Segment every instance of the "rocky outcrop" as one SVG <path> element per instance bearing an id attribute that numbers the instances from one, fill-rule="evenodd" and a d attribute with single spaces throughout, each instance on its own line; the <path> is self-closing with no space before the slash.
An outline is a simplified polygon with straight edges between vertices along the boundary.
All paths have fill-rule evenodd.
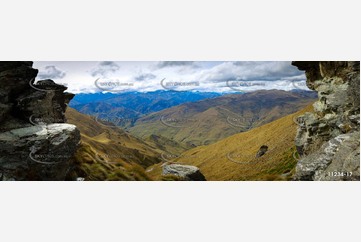
<path id="1" fill-rule="evenodd" d="M 80 137 L 79 133 L 74 125 L 66 124 L 51 124 L 47 125 L 38 125 L 30 127 L 15 129 L 0 134 L 1 168 L 3 175 L 3 180 L 7 180 L 11 179 L 18 180 L 65 180 L 66 175 L 71 167 L 70 160 L 76 150 Z"/>
<path id="2" fill-rule="evenodd" d="M 64 114 L 68 103 L 74 95 L 73 94 L 65 93 L 66 87 L 57 84 L 50 80 L 38 81 L 35 85 L 34 82 L 38 71 L 32 68 L 32 62 L 0 62 L 0 180 L 64 180 L 67 174 L 71 168 L 70 159 L 75 152 L 80 139 L 80 133 L 74 125 L 66 124 L 66 120 Z"/>
<path id="3" fill-rule="evenodd" d="M 169 164 L 171 165 L 167 165 L 163 166 L 163 171 L 162 175 L 174 175 L 182 179 L 182 180 L 191 181 L 206 181 L 205 177 L 204 176 L 197 167 L 193 166 L 176 164 Z"/>
<path id="4" fill-rule="evenodd" d="M 299 125 L 295 142 L 298 153 L 301 157 L 296 167 L 295 180 L 360 180 L 359 130 L 360 110 L 359 102 L 360 78 L 360 62 L 330 62 L 316 61 L 314 62 L 293 62 L 292 64 L 305 71 L 307 79 L 306 83 L 309 88 L 318 92 L 318 100 L 313 104 L 314 109 L 314 113 L 307 113 L 297 118 L 297 123 Z"/>

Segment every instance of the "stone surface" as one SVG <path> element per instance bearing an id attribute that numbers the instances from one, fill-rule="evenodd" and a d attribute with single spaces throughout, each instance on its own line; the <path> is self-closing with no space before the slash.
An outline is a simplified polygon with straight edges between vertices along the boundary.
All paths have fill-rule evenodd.
<path id="1" fill-rule="evenodd" d="M 75 125 L 65 124 L 50 124 L 48 125 L 40 125 L 29 127 L 11 130 L 0 134 L 0 172 L 7 177 L 11 177 L 16 180 L 65 180 L 66 175 L 70 166 L 69 160 L 77 149 L 77 145 L 80 140 L 80 134 Z"/>
<path id="2" fill-rule="evenodd" d="M 318 91 L 318 101 L 313 104 L 314 112 L 305 114 L 297 118 L 298 129 L 295 142 L 298 153 L 302 157 L 297 165 L 295 177 L 296 180 L 359 180 L 359 166 L 360 160 L 358 144 L 359 144 L 359 118 L 360 108 L 359 104 L 360 78 L 360 62 L 329 62 L 293 62 L 292 64 L 305 71 L 307 79 L 307 86 L 312 89 Z M 348 177 L 336 176 L 332 176 L 332 172 L 341 174 L 352 171 L 353 176 Z"/>
<path id="3" fill-rule="evenodd" d="M 74 95 L 69 93 L 64 93 L 66 87 L 55 83 L 51 80 L 44 80 L 34 83 L 38 70 L 32 68 L 32 62 L 19 61 L 17 62 L 0 62 L 0 180 L 64 180 L 68 172 L 71 168 L 70 159 L 76 151 L 80 136 L 79 132 L 74 125 L 65 124 L 66 120 L 64 114 L 68 103 Z"/>
<path id="4" fill-rule="evenodd" d="M 176 164 L 169 164 L 171 165 L 167 165 L 163 166 L 163 170 L 162 175 L 174 175 L 179 177 L 183 180 L 192 181 L 204 181 L 206 180 L 204 176 L 197 167 L 193 166 Z"/>
<path id="5" fill-rule="evenodd" d="M 336 137 L 323 144 L 319 150 L 303 158 L 296 166 L 296 174 L 295 179 L 300 180 L 360 180 L 360 165 L 359 132 L 352 132 L 354 133 L 343 134 Z"/>

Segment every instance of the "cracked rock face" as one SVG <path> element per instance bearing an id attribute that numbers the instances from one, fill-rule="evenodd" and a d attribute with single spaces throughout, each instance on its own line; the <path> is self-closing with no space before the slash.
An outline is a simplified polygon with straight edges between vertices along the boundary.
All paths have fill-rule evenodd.
<path id="1" fill-rule="evenodd" d="M 0 180 L 64 180 L 71 167 L 71 163 L 70 159 L 76 151 L 80 138 L 79 132 L 74 125 L 66 124 L 66 120 L 64 114 L 68 103 L 74 95 L 69 93 L 64 93 L 66 87 L 55 83 L 51 80 L 45 80 L 39 81 L 34 85 L 34 81 L 38 71 L 32 68 L 32 62 L 0 62 Z"/>
<path id="2" fill-rule="evenodd" d="M 301 157 L 296 167 L 295 180 L 360 180 L 360 174 L 359 165 L 360 161 L 359 148 L 359 122 L 360 118 L 359 114 L 360 66 L 360 62 L 293 62 L 292 64 L 305 71 L 307 79 L 307 86 L 312 89 L 318 91 L 318 101 L 314 103 L 314 112 L 305 114 L 297 118 L 298 129 L 295 141 L 296 147 L 298 152 Z"/>
<path id="3" fill-rule="evenodd" d="M 11 130 L 0 134 L 0 174 L 1 172 L 4 180 L 64 180 L 70 166 L 70 159 L 76 150 L 80 137 L 80 133 L 74 125 L 66 124 L 51 124 L 47 125 L 38 125 L 30 127 Z"/>
<path id="4" fill-rule="evenodd" d="M 174 175 L 179 177 L 183 180 L 190 181 L 206 181 L 205 177 L 204 176 L 197 167 L 193 166 L 176 164 L 172 164 L 168 165 L 163 166 L 163 175 Z"/>

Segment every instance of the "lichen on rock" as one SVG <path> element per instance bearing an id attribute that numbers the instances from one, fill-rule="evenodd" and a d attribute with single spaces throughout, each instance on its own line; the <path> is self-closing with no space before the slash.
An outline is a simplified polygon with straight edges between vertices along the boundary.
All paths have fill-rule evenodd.
<path id="1" fill-rule="evenodd" d="M 298 153 L 301 157 L 296 167 L 295 180 L 360 180 L 359 132 L 360 107 L 359 105 L 360 75 L 360 62 L 348 61 L 340 61 L 332 62 L 318 61 L 310 62 L 291 62 L 301 70 L 304 70 L 307 78 L 306 82 L 308 87 L 318 92 L 318 100 L 313 104 L 314 109 L 314 113 L 307 113 L 297 118 L 297 122 L 299 125 L 295 141 Z"/>

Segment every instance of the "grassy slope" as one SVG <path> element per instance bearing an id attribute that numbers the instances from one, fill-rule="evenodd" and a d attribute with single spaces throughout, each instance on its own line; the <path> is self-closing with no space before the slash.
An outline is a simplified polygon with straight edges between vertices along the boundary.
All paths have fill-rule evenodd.
<path id="1" fill-rule="evenodd" d="M 293 152 L 295 151 L 294 142 L 297 126 L 292 119 L 298 116 L 305 112 L 311 112 L 313 109 L 311 104 L 301 111 L 284 117 L 272 122 L 243 133 L 237 134 L 224 139 L 208 146 L 201 146 L 187 151 L 182 154 L 180 158 L 172 160 L 177 163 L 197 166 L 205 176 L 207 180 L 287 180 L 291 178 L 296 161 L 293 157 Z M 148 174 L 155 179 L 162 179 L 160 176 L 161 168 L 160 163 L 148 169 Z M 254 158 L 261 145 L 267 145 L 270 149 L 265 155 L 259 158 Z"/>
<path id="2" fill-rule="evenodd" d="M 97 122 L 92 117 L 80 113 L 69 107 L 66 112 L 68 123 L 75 124 L 81 132 L 81 144 L 75 156 L 75 160 L 76 166 L 75 170 L 77 174 L 72 175 L 84 177 L 88 180 L 150 180 L 150 177 L 144 172 L 144 167 L 160 162 L 160 154 L 151 147 L 142 141 L 130 135 L 119 128 L 102 125 Z"/>

